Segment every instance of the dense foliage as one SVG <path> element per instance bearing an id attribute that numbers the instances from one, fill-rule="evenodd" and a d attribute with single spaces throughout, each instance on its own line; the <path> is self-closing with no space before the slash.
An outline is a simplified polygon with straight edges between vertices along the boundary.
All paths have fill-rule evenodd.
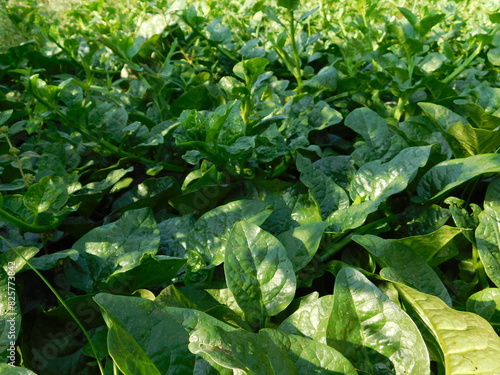
<path id="1" fill-rule="evenodd" d="M 145 374 L 500 374 L 500 9 L 496 1 L 423 1 L 412 4 L 370 0 L 342 2 L 328 0 L 228 1 L 84 1 L 62 9 L 33 1 L 11 1 L 3 11 L 11 25 L 12 43 L 0 52 L 0 288 L 1 374 Z"/>

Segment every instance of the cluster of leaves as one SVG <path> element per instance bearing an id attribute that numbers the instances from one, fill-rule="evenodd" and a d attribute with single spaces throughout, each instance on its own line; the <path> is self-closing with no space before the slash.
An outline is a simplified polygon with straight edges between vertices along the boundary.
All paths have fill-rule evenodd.
<path id="1" fill-rule="evenodd" d="M 329 1 L 248 1 L 241 3 L 214 1 L 171 1 L 83 2 L 61 11 L 32 1 L 10 3 L 4 12 L 26 41 L 0 52 L 0 308 L 0 368 L 4 374 L 284 374 L 494 374 L 500 373 L 500 84 L 500 10 L 495 1 L 461 1 L 396 8 L 392 2 L 360 0 L 345 4 Z M 15 368 L 12 361 L 12 334 L 15 338 Z"/>

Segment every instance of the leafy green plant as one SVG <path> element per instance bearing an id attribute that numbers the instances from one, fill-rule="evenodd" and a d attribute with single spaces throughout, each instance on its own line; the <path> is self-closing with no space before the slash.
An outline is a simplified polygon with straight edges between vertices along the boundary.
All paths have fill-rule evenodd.
<path id="1" fill-rule="evenodd" d="M 500 8 L 493 1 L 431 2 L 418 6 L 359 0 L 345 5 L 328 1 L 248 1 L 237 6 L 229 1 L 172 2 L 132 0 L 128 2 L 81 1 L 69 8 L 50 2 L 9 2 L 3 11 L 25 42 L 6 46 L 0 52 L 0 260 L 0 328 L 1 372 L 8 374 L 273 374 L 498 374 L 500 287 L 500 91 L 498 85 Z"/>

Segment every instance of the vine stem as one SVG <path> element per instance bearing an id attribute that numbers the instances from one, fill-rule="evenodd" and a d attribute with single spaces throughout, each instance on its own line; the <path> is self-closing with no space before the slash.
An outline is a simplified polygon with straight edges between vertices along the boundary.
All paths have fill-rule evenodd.
<path id="1" fill-rule="evenodd" d="M 0 237 L 20 258 L 22 258 L 28 265 L 40 278 L 47 286 L 70 315 L 76 323 L 88 341 L 91 348 L 95 357 L 100 371 L 102 375 L 105 375 L 105 372 L 98 355 L 97 350 L 92 341 L 90 336 L 78 318 L 64 301 L 57 291 L 55 290 L 47 279 L 19 252 L 16 249 L 5 237 L 1 236 Z"/>

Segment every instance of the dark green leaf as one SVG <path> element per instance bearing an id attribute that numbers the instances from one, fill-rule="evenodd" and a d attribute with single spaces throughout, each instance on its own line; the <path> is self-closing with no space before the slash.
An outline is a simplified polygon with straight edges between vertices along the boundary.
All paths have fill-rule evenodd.
<path id="1" fill-rule="evenodd" d="M 140 298 L 105 294 L 98 294 L 94 299 L 103 311 L 105 319 L 109 329 L 108 338 L 108 347 L 110 354 L 120 370 L 127 375 L 144 375 L 172 373 L 194 373 L 196 358 L 188 349 L 189 337 L 191 333 L 199 327 L 209 327 L 218 326 L 226 330 L 235 329 L 202 312 L 195 310 L 164 306 L 149 300 Z"/>
<path id="2" fill-rule="evenodd" d="M 160 234 L 152 213 L 149 209 L 144 208 L 139 210 L 126 211 L 118 221 L 95 228 L 83 236 L 73 245 L 73 249 L 77 250 L 80 255 L 77 261 L 65 263 L 65 269 L 69 281 L 74 287 L 91 292 L 115 272 L 123 268 L 138 264 L 141 257 L 145 252 L 157 253 L 160 240 Z"/>
<path id="3" fill-rule="evenodd" d="M 490 173 L 500 173 L 500 154 L 484 154 L 471 156 L 467 158 L 455 159 L 440 163 L 433 167 L 421 178 L 417 187 L 417 193 L 421 201 L 428 201 L 438 199 L 455 188 L 468 181 L 483 174 Z"/>
<path id="4" fill-rule="evenodd" d="M 140 259 L 138 265 L 134 264 L 124 267 L 110 275 L 106 282 L 110 290 L 116 290 L 125 287 L 131 292 L 141 288 L 150 287 L 170 283 L 177 274 L 182 266 L 186 264 L 186 259 L 182 259 L 163 256 L 155 256 L 150 253 L 145 253 Z"/>
<path id="5" fill-rule="evenodd" d="M 229 239 L 226 250 L 224 268 L 227 284 L 238 304 L 245 313 L 248 321 L 261 321 L 266 317 L 276 315 L 287 307 L 295 296 L 296 280 L 292 263 L 288 258 L 286 250 L 277 239 L 254 224 L 247 222 L 237 222 L 230 233 Z"/>

